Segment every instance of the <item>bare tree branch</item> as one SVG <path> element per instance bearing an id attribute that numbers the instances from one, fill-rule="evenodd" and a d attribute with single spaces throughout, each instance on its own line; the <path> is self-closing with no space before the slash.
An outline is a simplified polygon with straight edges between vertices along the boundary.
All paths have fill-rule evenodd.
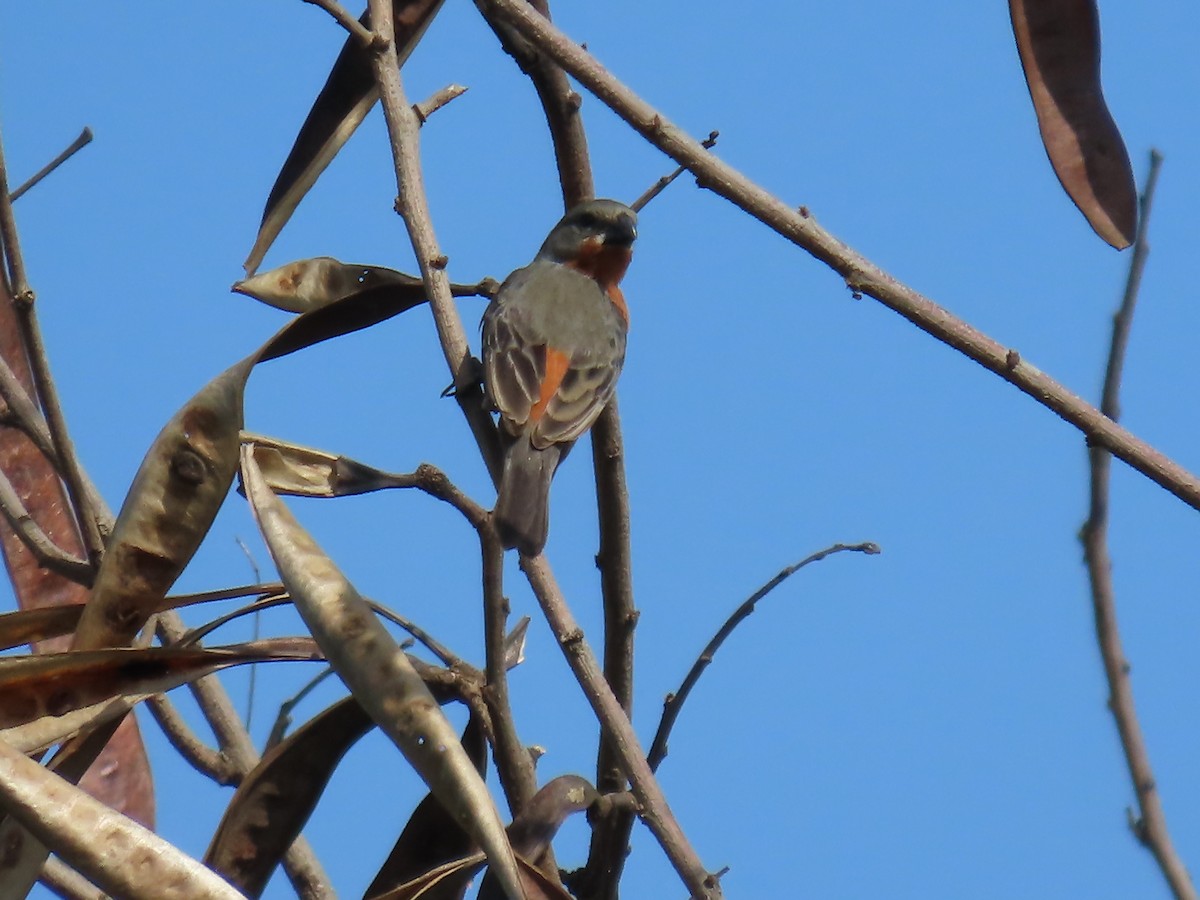
<path id="1" fill-rule="evenodd" d="M 614 747 L 640 807 L 639 814 L 655 836 L 695 900 L 715 900 L 723 896 L 717 878 L 706 871 L 684 834 L 649 766 L 635 731 L 609 686 L 594 655 L 584 639 L 582 630 L 567 606 L 545 557 L 521 557 L 521 566 L 528 577 L 541 607 L 575 675 Z"/>
<path id="2" fill-rule="evenodd" d="M 1154 856 L 1174 896 L 1180 900 L 1195 900 L 1197 894 L 1186 868 L 1174 848 L 1150 762 L 1148 749 L 1137 717 L 1129 671 L 1118 628 L 1115 597 L 1107 539 L 1111 456 L 1105 448 L 1092 444 L 1088 448 L 1090 475 L 1090 513 L 1080 532 L 1091 589 L 1096 633 L 1110 694 L 1109 709 L 1113 714 L 1139 807 L 1139 817 L 1129 816 L 1135 835 Z M 1119 392 L 1125 355 L 1141 277 L 1148 251 L 1147 229 L 1162 156 L 1152 150 L 1148 177 L 1140 203 L 1141 213 L 1124 294 L 1119 308 L 1113 319 L 1113 329 L 1100 409 L 1114 420 L 1119 417 Z"/>
<path id="3" fill-rule="evenodd" d="M 374 54 L 372 62 L 378 84 L 396 170 L 397 192 L 396 209 L 403 219 L 418 261 L 440 342 L 452 374 L 454 394 L 480 447 L 493 482 L 498 482 L 501 460 L 498 435 L 484 402 L 477 364 L 470 353 L 469 344 L 453 299 L 446 271 L 447 259 L 440 249 L 433 227 L 422 179 L 419 156 L 419 137 L 420 121 L 404 93 L 394 41 L 392 10 L 389 0 L 371 0 L 369 8 L 374 30 L 385 40 L 385 49 Z"/>
<path id="4" fill-rule="evenodd" d="M 429 117 L 468 90 L 466 86 L 452 83 L 440 89 L 425 100 L 413 105 L 413 111 L 421 125 L 425 124 Z"/>
<path id="5" fill-rule="evenodd" d="M 360 42 L 362 46 L 368 48 L 380 46 L 380 38 L 362 22 L 355 18 L 340 4 L 334 0 L 304 0 L 304 2 L 314 5 L 326 11 L 340 25 Z"/>
<path id="6" fill-rule="evenodd" d="M 38 565 L 84 586 L 91 586 L 95 576 L 95 567 L 87 561 L 73 557 L 55 545 L 29 513 L 6 475 L 0 471 L 0 512 L 11 528 L 33 555 Z"/>
<path id="7" fill-rule="evenodd" d="M 671 731 L 684 703 L 704 671 L 711 663 L 716 653 L 735 628 L 754 611 L 757 603 L 778 586 L 802 568 L 839 552 L 850 551 L 873 555 L 881 552 L 880 547 L 871 541 L 857 544 L 835 544 L 785 568 L 755 592 L 735 610 L 705 647 L 685 677 L 678 691 L 667 696 L 661 721 L 651 746 L 648 759 L 651 769 L 656 771 L 667 754 L 667 743 Z"/>
<path id="8" fill-rule="evenodd" d="M 68 147 L 11 193 L 11 201 L 14 202 L 54 171 L 76 153 L 93 140 L 93 134 L 90 128 L 85 126 L 79 136 Z"/>
<path id="9" fill-rule="evenodd" d="M 207 745 L 188 725 L 166 695 L 158 694 L 147 698 L 146 702 L 151 714 L 174 749 L 199 772 L 218 784 L 227 786 L 237 784 L 244 773 L 238 772 L 225 755 Z"/>
<path id="10" fill-rule="evenodd" d="M 1089 442 L 1102 446 L 1189 505 L 1200 510 L 1200 479 L 1120 426 L 1040 370 L 1024 361 L 1016 350 L 1002 345 L 899 281 L 818 225 L 805 207 L 795 210 L 713 155 L 613 77 L 583 49 L 518 0 L 481 0 L 555 60 L 652 144 L 692 172 L 700 185 L 732 202 L 839 273 L 853 292 L 871 296 L 925 331 L 1006 380 L 1085 434 Z"/>

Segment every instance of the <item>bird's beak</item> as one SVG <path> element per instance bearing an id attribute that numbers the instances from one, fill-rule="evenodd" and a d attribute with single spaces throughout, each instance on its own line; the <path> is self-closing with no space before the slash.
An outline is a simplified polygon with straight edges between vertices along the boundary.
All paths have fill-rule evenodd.
<path id="1" fill-rule="evenodd" d="M 622 215 L 617 218 L 605 232 L 605 243 L 610 245 L 623 246 L 631 246 L 637 237 L 636 219 L 630 215 Z"/>

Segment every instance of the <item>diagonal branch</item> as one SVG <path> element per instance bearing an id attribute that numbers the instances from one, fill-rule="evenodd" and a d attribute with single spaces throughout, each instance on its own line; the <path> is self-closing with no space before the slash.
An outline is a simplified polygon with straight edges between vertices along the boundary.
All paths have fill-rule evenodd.
<path id="1" fill-rule="evenodd" d="M 715 156 L 618 81 L 589 54 L 519 0 L 480 0 L 556 61 L 648 141 L 697 176 L 698 183 L 733 203 L 840 274 L 854 293 L 871 296 L 940 341 L 957 350 L 1010 383 L 1084 433 L 1090 443 L 1101 446 L 1191 506 L 1200 510 L 1200 479 L 1116 423 L 1074 393 L 1022 359 L 1019 353 L 987 336 L 895 278 L 819 226 L 804 207 L 794 209 Z"/>
<path id="2" fill-rule="evenodd" d="M 1180 900 L 1195 900 L 1197 894 L 1184 864 L 1173 847 L 1150 762 L 1145 740 L 1138 722 L 1127 661 L 1123 651 L 1116 616 L 1116 605 L 1107 540 L 1111 456 L 1104 448 L 1093 445 L 1088 450 L 1090 469 L 1090 513 L 1080 533 L 1091 589 L 1096 633 L 1110 694 L 1109 707 L 1113 715 L 1137 799 L 1140 817 L 1129 816 L 1135 835 L 1153 854 L 1174 896 Z M 1119 414 L 1119 392 L 1125 355 L 1141 277 L 1148 251 L 1147 227 L 1162 156 L 1152 150 L 1149 174 L 1141 200 L 1141 215 L 1122 302 L 1113 320 L 1112 340 L 1103 389 L 1101 409 L 1115 420 Z"/>

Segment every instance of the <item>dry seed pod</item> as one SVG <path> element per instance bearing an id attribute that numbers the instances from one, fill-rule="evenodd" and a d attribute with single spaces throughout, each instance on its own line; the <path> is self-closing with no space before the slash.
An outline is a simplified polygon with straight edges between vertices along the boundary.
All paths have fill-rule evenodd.
<path id="1" fill-rule="evenodd" d="M 126 645 L 161 604 L 163 598 L 193 556 L 208 531 L 232 483 L 238 464 L 239 433 L 243 423 L 243 398 L 246 381 L 257 355 L 233 365 L 203 388 L 164 426 L 144 458 L 119 514 L 91 594 L 75 633 L 75 650 Z"/>
<path id="2" fill-rule="evenodd" d="M 1135 237 L 1137 222 L 1137 192 L 1126 147 L 1105 102 L 1100 79 L 1100 32 L 1095 0 L 1010 0 L 1010 13 L 1017 45 L 1045 149 L 1064 189 L 1100 237 L 1119 250 L 1129 246 Z"/>
<path id="3" fill-rule="evenodd" d="M 492 797 L 437 702 L 413 666 L 362 597 L 268 487 L 253 457 L 251 446 L 242 449 L 242 481 L 262 534 L 295 606 L 334 669 L 458 823 L 484 849 L 510 900 L 525 900 L 516 863 Z"/>
<path id="4" fill-rule="evenodd" d="M 364 119 L 378 98 L 378 89 L 371 64 L 371 50 L 362 46 L 352 34 L 346 41 L 328 77 L 300 131 L 270 193 L 254 245 L 244 265 L 247 275 L 254 274 L 270 247 L 305 195 Z M 402 66 L 445 0 L 393 0 L 395 44 L 399 62 Z M 370 26 L 365 12 L 359 21 Z"/>

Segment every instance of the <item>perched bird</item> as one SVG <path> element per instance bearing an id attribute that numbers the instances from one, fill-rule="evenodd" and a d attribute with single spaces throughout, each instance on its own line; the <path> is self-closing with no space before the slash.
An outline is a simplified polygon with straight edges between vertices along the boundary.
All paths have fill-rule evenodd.
<path id="1" fill-rule="evenodd" d="M 493 518 L 504 545 L 528 555 L 539 555 L 547 540 L 549 488 L 554 472 L 573 444 L 593 424 L 612 395 L 625 357 L 628 311 L 618 285 L 629 264 L 636 235 L 636 212 L 617 201 L 600 199 L 585 202 L 570 210 L 551 231 L 532 263 L 509 275 L 485 312 L 482 323 L 484 383 L 488 398 L 499 412 L 505 459 Z"/>

